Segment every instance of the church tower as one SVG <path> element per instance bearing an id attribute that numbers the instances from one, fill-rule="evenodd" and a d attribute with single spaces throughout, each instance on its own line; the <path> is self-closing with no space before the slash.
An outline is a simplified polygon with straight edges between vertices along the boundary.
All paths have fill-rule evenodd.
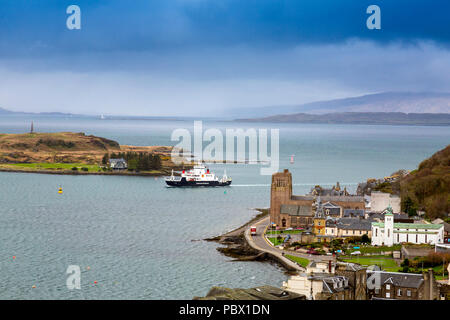
<path id="1" fill-rule="evenodd" d="M 393 235 L 394 227 L 394 221 L 393 210 L 391 206 L 389 205 L 387 209 L 387 213 L 385 214 L 384 231 L 384 245 L 388 246 L 392 246 L 394 243 L 394 233 Z"/>
<path id="2" fill-rule="evenodd" d="M 281 225 L 280 216 L 280 209 L 282 204 L 286 204 L 292 197 L 292 175 L 286 168 L 283 172 L 278 172 L 272 175 L 271 193 L 270 212 L 270 221 L 277 225 Z"/>

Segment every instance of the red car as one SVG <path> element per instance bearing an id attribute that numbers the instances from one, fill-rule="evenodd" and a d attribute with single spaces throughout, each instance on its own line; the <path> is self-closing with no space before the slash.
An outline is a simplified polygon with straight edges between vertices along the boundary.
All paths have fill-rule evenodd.
<path id="1" fill-rule="evenodd" d="M 316 250 L 312 249 L 309 249 L 307 252 L 308 254 L 319 255 L 319 254 Z"/>

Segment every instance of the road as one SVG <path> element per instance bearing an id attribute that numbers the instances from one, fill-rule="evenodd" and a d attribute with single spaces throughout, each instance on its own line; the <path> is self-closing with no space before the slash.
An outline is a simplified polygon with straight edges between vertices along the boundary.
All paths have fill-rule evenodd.
<path id="1" fill-rule="evenodd" d="M 330 256 L 318 255 L 313 255 L 302 253 L 284 250 L 275 247 L 266 239 L 264 235 L 267 227 L 270 221 L 270 217 L 268 216 L 258 221 L 253 224 L 254 227 L 255 225 L 257 230 L 256 232 L 257 234 L 253 236 L 250 233 L 250 227 L 249 225 L 245 231 L 245 236 L 250 246 L 257 250 L 269 253 L 275 256 L 285 264 L 291 267 L 296 270 L 301 271 L 305 271 L 305 269 L 288 259 L 284 257 L 282 253 L 308 259 L 308 260 L 317 262 L 322 261 L 327 261 L 331 260 L 334 261 L 334 257 Z"/>

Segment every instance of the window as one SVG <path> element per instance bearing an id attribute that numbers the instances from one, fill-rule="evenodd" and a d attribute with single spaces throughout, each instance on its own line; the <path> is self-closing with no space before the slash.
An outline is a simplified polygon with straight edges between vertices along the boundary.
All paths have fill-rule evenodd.
<path id="1" fill-rule="evenodd" d="M 390 290 L 390 285 L 388 283 L 386 286 L 386 290 Z"/>
<path id="2" fill-rule="evenodd" d="M 390 298 L 390 293 L 388 292 L 386 292 L 386 298 Z"/>
<path id="3" fill-rule="evenodd" d="M 402 294 L 402 290 L 400 289 L 398 289 L 397 294 L 398 297 L 399 295 L 399 298 Z"/>
<path id="4" fill-rule="evenodd" d="M 411 290 L 408 289 L 407 292 L 407 296 L 410 297 L 411 297 Z"/>

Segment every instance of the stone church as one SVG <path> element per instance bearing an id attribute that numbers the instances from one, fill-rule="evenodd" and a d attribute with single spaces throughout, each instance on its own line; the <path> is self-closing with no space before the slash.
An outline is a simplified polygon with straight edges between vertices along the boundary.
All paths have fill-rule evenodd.
<path id="1" fill-rule="evenodd" d="M 296 228 L 300 227 L 305 228 L 309 227 L 313 225 L 315 213 L 314 206 L 316 199 L 316 194 L 310 194 L 302 196 L 297 196 L 292 194 L 292 175 L 286 168 L 283 172 L 279 172 L 272 175 L 271 193 L 270 214 L 271 222 L 282 228 Z M 323 203 L 328 203 L 341 208 L 340 213 L 345 209 L 364 210 L 366 205 L 362 196 L 349 195 L 346 191 L 337 194 L 334 192 L 330 194 L 319 194 Z"/>

